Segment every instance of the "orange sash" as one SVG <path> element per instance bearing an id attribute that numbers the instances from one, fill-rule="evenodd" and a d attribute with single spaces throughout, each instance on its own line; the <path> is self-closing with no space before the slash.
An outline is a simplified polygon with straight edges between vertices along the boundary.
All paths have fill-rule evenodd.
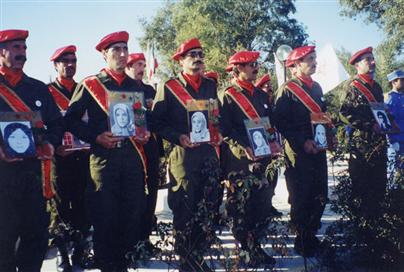
<path id="1" fill-rule="evenodd" d="M 104 112 L 109 116 L 108 94 L 108 90 L 100 81 L 95 75 L 84 80 L 84 83 L 83 83 L 88 90 L 91 95 Z M 147 158 L 143 146 L 135 141 L 131 136 L 130 140 L 138 154 L 142 162 L 144 170 L 145 191 L 148 195 L 147 180 Z"/>
<path id="2" fill-rule="evenodd" d="M 28 112 L 32 111 L 21 99 L 15 92 L 3 84 L 0 83 L 0 95 L 7 104 L 16 112 Z M 46 199 L 50 199 L 55 196 L 55 190 L 51 181 L 52 164 L 50 160 L 41 160 L 42 183 L 43 191 L 43 195 Z"/>
<path id="3" fill-rule="evenodd" d="M 306 107 L 309 111 L 313 113 L 317 113 L 322 112 L 321 108 L 313 99 L 302 87 L 295 83 L 296 82 L 291 81 L 286 85 L 287 89 L 293 93 Z"/>
<path id="4" fill-rule="evenodd" d="M 61 111 L 66 111 L 68 107 L 69 103 L 69 100 L 62 92 L 52 85 L 49 85 L 48 88 L 54 99 L 56 103 L 60 110 Z"/>
<path id="5" fill-rule="evenodd" d="M 194 99 L 183 86 L 179 83 L 177 79 L 172 79 L 167 82 L 166 85 L 168 88 L 178 100 L 184 107 L 185 108 L 187 108 L 187 102 Z"/>
<path id="6" fill-rule="evenodd" d="M 227 91 L 228 93 L 240 108 L 247 117 L 248 119 L 252 120 L 260 117 L 253 105 L 251 103 L 243 93 L 238 91 L 233 87 L 230 87 Z"/>
<path id="7" fill-rule="evenodd" d="M 376 99 L 369 89 L 358 80 L 357 81 L 356 79 L 352 81 L 352 84 L 355 88 L 359 90 L 361 94 L 365 96 L 369 103 L 376 102 L 378 101 Z"/>

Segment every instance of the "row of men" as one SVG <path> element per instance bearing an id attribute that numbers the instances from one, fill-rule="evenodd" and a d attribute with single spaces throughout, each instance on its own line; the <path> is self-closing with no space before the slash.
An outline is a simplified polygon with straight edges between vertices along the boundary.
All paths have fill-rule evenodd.
<path id="1" fill-rule="evenodd" d="M 275 182 L 264 170 L 272 159 L 255 157 L 244 126 L 244 120 L 268 117 L 285 139 L 285 151 L 287 163 L 285 174 L 290 195 L 291 219 L 296 231 L 295 250 L 305 256 L 313 256 L 320 245 L 315 235 L 321 224 L 320 220 L 327 200 L 327 164 L 325 151 L 319 148 L 313 138 L 310 114 L 327 111 L 321 87 L 310 78 L 316 68 L 315 46 L 303 46 L 292 51 L 286 63 L 294 76 L 278 89 L 272 103 L 271 93 L 254 86 L 259 68 L 259 52 L 243 51 L 230 56 L 227 69 L 233 76 L 232 85 L 224 91 L 220 109 L 220 131 L 227 144 L 220 146 L 220 162 L 217 153 L 222 137 L 214 144 L 193 144 L 188 133 L 187 100 L 218 100 L 217 83 L 201 75 L 204 65 L 204 52 L 199 40 L 192 39 L 180 45 L 173 57 L 183 69 L 177 77 L 162 84 L 157 91 L 142 82 L 145 61 L 142 54 L 131 55 L 128 62 L 128 33 L 124 31 L 110 34 L 101 39 L 96 47 L 106 61 L 106 67 L 97 75 L 88 77 L 78 84 L 73 81 L 76 63 L 75 46 L 68 46 L 57 50 L 51 58 L 59 75 L 56 81 L 48 86 L 22 73 L 26 58 L 26 41 L 28 30 L 0 30 L 0 112 L 40 111 L 47 129 L 46 146 L 51 152 L 36 159 L 23 159 L 8 158 L 0 148 L 0 166 L 2 173 L 0 180 L 0 271 L 39 271 L 47 248 L 48 221 L 42 189 L 45 188 L 45 196 L 53 196 L 49 186 L 42 186 L 49 176 L 45 171 L 56 146 L 57 198 L 57 221 L 70 223 L 82 234 L 76 242 L 73 260 L 80 264 L 83 250 L 82 245 L 90 224 L 94 226 L 93 241 L 97 266 L 103 271 L 126 271 L 128 263 L 124 256 L 138 241 L 147 240 L 151 230 L 157 194 L 157 181 L 160 147 L 156 134 L 174 145 L 168 157 L 169 185 L 168 201 L 174 217 L 175 252 L 180 256 L 180 271 L 211 271 L 201 255 L 193 256 L 191 252 L 208 249 L 205 231 L 193 219 L 198 210 L 198 204 L 214 195 L 221 196 L 221 186 L 212 186 L 212 176 L 206 178 L 206 169 L 214 170 L 221 169 L 226 175 L 235 171 L 250 174 L 265 182 L 263 186 L 253 187 L 245 208 L 241 227 L 234 223 L 233 233 L 243 249 L 249 251 L 253 263 L 275 264 L 275 260 L 261 248 L 259 233 L 255 227 L 274 213 L 271 203 Z M 361 198 L 364 208 L 369 207 L 369 216 L 376 213 L 374 208 L 382 197 L 386 183 L 385 137 L 372 116 L 369 101 L 383 102 L 382 89 L 373 79 L 375 64 L 370 47 L 353 54 L 350 62 L 358 71 L 345 93 L 341 110 L 342 116 L 360 138 L 368 137 L 371 143 L 378 141 L 380 148 L 373 152 L 371 162 L 360 147 L 351 155 L 350 170 L 357 196 Z M 148 129 L 153 133 L 144 137 L 116 138 L 108 128 L 108 92 L 142 92 L 146 100 Z M 67 130 L 92 145 L 90 152 L 69 152 L 61 145 L 62 133 Z M 61 255 L 58 270 L 71 271 L 65 245 L 58 244 Z M 88 208 L 84 209 L 84 194 L 71 191 L 83 191 L 89 178 Z M 71 207 L 89 211 L 90 218 L 71 212 Z M 82 121 L 83 113 L 88 113 L 88 122 Z M 220 176 L 216 175 L 215 185 L 220 185 Z M 280 150 L 280 146 L 274 143 L 274 148 Z M 60 111 L 66 111 L 63 119 Z M 265 78 L 261 83 L 269 84 Z"/>

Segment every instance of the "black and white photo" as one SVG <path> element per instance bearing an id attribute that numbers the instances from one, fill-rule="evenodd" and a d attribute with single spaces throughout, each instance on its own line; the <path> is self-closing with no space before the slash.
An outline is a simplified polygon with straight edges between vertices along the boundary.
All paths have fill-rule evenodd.
<path id="1" fill-rule="evenodd" d="M 271 153 L 268 141 L 263 127 L 259 128 L 249 129 L 250 138 L 252 139 L 253 149 L 254 156 L 257 157 L 267 156 L 271 154 Z"/>
<path id="2" fill-rule="evenodd" d="M 190 120 L 189 119 L 190 129 L 190 139 L 192 143 L 197 143 L 206 142 L 210 141 L 210 134 L 208 128 L 208 111 L 197 111 L 193 112 L 189 112 L 189 116 Z"/>
<path id="3" fill-rule="evenodd" d="M 121 137 L 135 136 L 136 132 L 134 122 L 134 115 L 132 105 L 131 103 L 127 103 L 119 102 L 121 103 L 110 104 L 110 119 L 111 131 L 114 136 L 123 136 Z"/>
<path id="4" fill-rule="evenodd" d="M 313 124 L 314 130 L 314 140 L 318 148 L 322 149 L 326 149 L 328 146 L 327 141 L 326 124 L 320 123 L 316 123 L 318 124 Z"/>
<path id="5" fill-rule="evenodd" d="M 0 128 L 2 136 L 3 142 L 3 146 L 7 156 L 11 158 L 15 158 L 34 157 L 36 154 L 35 143 L 33 134 L 31 128 L 31 123 L 28 121 L 17 121 L 13 122 L 0 122 Z"/>

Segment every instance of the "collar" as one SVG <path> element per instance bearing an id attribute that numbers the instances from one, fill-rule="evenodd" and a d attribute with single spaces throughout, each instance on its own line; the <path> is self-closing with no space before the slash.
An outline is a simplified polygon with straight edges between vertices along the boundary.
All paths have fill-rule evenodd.
<path id="1" fill-rule="evenodd" d="M 252 83 L 252 82 L 242 80 L 238 79 L 236 79 L 236 84 L 241 88 L 247 90 L 250 95 L 253 96 L 254 91 L 255 87 Z"/>
<path id="2" fill-rule="evenodd" d="M 59 84 L 65 88 L 70 92 L 72 92 L 74 87 L 76 83 L 73 79 L 67 79 L 62 77 L 58 77 L 57 80 Z"/>
<path id="3" fill-rule="evenodd" d="M 117 82 L 119 86 L 121 86 L 123 81 L 125 80 L 126 76 L 127 76 L 125 72 L 121 73 L 118 73 L 108 68 L 104 68 L 100 71 L 104 71 L 106 73 Z"/>
<path id="4" fill-rule="evenodd" d="M 23 74 L 23 71 L 21 70 L 16 71 L 4 66 L 1 66 L 0 69 L 0 74 L 4 76 L 5 80 L 13 87 L 15 87 L 22 78 Z"/>
<path id="5" fill-rule="evenodd" d="M 298 76 L 296 75 L 297 78 L 306 85 L 309 89 L 310 90 L 312 89 L 314 82 L 312 78 L 310 77 L 312 76 L 308 76 L 302 75 Z"/>
<path id="6" fill-rule="evenodd" d="M 182 75 L 187 83 L 190 84 L 195 91 L 198 92 L 201 84 L 201 76 L 199 74 L 195 75 L 190 75 L 184 72 L 181 72 Z"/>
<path id="7" fill-rule="evenodd" d="M 373 85 L 375 81 L 373 79 L 372 75 L 369 73 L 365 73 L 367 74 L 358 74 L 358 77 L 363 81 L 372 87 L 373 87 Z"/>

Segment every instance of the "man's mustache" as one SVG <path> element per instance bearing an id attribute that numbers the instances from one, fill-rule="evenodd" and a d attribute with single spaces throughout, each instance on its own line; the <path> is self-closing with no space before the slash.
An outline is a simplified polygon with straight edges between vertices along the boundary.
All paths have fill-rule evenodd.
<path id="1" fill-rule="evenodd" d="M 144 72 L 141 72 L 137 73 L 137 75 L 142 76 L 144 75 Z"/>
<path id="2" fill-rule="evenodd" d="M 18 55 L 13 58 L 17 61 L 26 61 L 27 60 L 26 56 L 22 55 Z"/>
<path id="3" fill-rule="evenodd" d="M 200 60 L 193 62 L 193 64 L 204 64 L 204 62 Z"/>
<path id="4" fill-rule="evenodd" d="M 258 70 L 253 70 L 252 74 L 253 73 L 254 74 L 258 74 Z"/>

